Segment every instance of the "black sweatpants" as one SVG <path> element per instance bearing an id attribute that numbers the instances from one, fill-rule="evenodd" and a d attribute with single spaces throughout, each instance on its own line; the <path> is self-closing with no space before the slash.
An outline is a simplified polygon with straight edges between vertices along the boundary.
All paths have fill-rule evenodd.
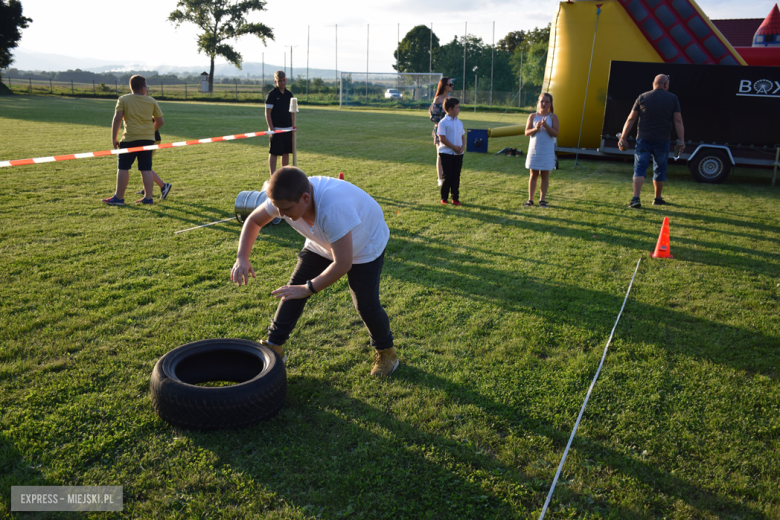
<path id="1" fill-rule="evenodd" d="M 353 264 L 347 275 L 350 291 L 354 305 L 369 332 L 371 346 L 378 350 L 382 350 L 393 347 L 393 339 L 388 317 L 380 302 L 379 295 L 380 277 L 384 260 L 384 252 L 373 261 L 362 264 Z M 282 345 L 287 341 L 303 311 L 308 298 L 281 301 L 269 329 L 268 341 L 277 345 Z M 333 261 L 304 248 L 298 255 L 298 262 L 287 285 L 302 285 L 321 274 Z"/>

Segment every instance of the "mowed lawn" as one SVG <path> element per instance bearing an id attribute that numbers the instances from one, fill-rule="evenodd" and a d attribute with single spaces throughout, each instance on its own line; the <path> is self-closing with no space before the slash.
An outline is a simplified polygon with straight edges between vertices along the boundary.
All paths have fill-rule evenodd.
<path id="1" fill-rule="evenodd" d="M 241 227 L 235 221 L 179 234 L 174 231 L 230 217 L 239 191 L 258 189 L 268 177 L 266 137 L 158 151 L 154 168 L 173 188 L 167 200 L 153 206 L 106 207 L 99 200 L 114 193 L 115 158 L 97 158 L 0 169 L 0 517 L 10 515 L 11 485 L 123 485 L 124 513 L 50 514 L 45 518 L 339 518 L 478 519 L 537 518 L 639 258 L 643 261 L 546 518 L 707 519 L 780 517 L 780 187 L 769 187 L 771 172 L 740 168 L 722 185 L 696 184 L 682 165 L 671 165 L 665 194 L 669 207 L 652 207 L 650 186 L 645 187 L 642 210 L 626 209 L 631 193 L 631 163 L 564 159 L 552 174 L 547 208 L 521 208 L 528 191 L 524 159 L 493 154 L 505 146 L 527 149 L 526 137 L 491 139 L 489 154 L 466 154 L 462 179 L 462 207 L 439 205 L 430 122 L 423 111 L 352 111 L 302 107 L 298 117 L 299 166 L 310 175 L 344 176 L 380 202 L 391 231 L 382 280 L 382 301 L 390 317 L 402 364 L 388 381 L 368 377 L 373 354 L 344 280 L 312 297 L 288 345 L 288 399 L 279 417 L 246 430 L 200 433 L 173 428 L 154 415 L 149 394 L 150 373 L 158 357 L 181 344 L 207 338 L 262 339 L 276 304 L 269 292 L 286 283 L 304 240 L 286 224 L 262 230 L 251 258 L 259 277 L 240 289 L 228 281 Z M 0 161 L 108 149 L 114 101 L 14 96 L 0 98 Z M 163 142 L 265 130 L 262 105 L 164 103 Z M 524 123 L 527 115 L 461 112 L 467 129 Z M 670 218 L 672 260 L 650 259 L 664 216 Z M 142 182 L 133 170 L 127 202 Z"/>

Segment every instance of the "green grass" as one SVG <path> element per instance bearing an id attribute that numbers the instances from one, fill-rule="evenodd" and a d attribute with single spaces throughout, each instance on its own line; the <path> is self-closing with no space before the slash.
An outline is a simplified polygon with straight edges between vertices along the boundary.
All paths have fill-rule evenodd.
<path id="1" fill-rule="evenodd" d="M 228 282 L 240 228 L 235 221 L 174 236 L 176 230 L 230 217 L 239 191 L 259 188 L 267 176 L 267 141 L 261 138 L 160 151 L 155 155 L 155 170 L 174 187 L 168 200 L 150 207 L 105 207 L 99 200 L 114 193 L 115 161 L 101 158 L 1 169 L 0 183 L 0 517 L 10 516 L 11 485 L 123 485 L 124 516 L 144 518 L 537 518 L 638 259 L 643 260 L 605 364 L 564 469 L 547 518 L 780 518 L 780 259 L 779 188 L 770 188 L 768 171 L 740 169 L 723 185 L 696 184 L 683 166 L 671 165 L 665 196 L 673 205 L 629 210 L 631 163 L 607 162 L 561 160 L 561 169 L 553 172 L 547 208 L 521 209 L 528 185 L 523 159 L 492 154 L 503 146 L 527 147 L 524 137 L 492 139 L 490 153 L 465 156 L 460 208 L 438 204 L 430 123 L 424 111 L 346 111 L 305 108 L 299 115 L 299 165 L 310 175 L 344 176 L 381 202 L 390 230 L 381 295 L 391 320 L 402 365 L 389 381 L 368 378 L 372 360 L 367 333 L 355 312 L 344 280 L 313 297 L 288 345 L 288 399 L 276 419 L 246 430 L 198 433 L 171 428 L 152 412 L 148 382 L 154 362 L 167 351 L 190 341 L 218 337 L 261 339 L 276 306 L 269 292 L 286 282 L 303 239 L 285 224 L 262 231 L 251 257 L 259 278 L 241 289 Z M 0 160 L 108 149 L 114 101 L 16 96 L 0 98 Z M 165 142 L 263 130 L 263 106 L 163 103 Z M 670 217 L 673 260 L 650 259 L 664 215 Z M 494 127 L 501 115 L 462 112 L 466 128 Z M 499 124 L 522 123 L 526 116 L 508 113 Z M 140 187 L 140 175 L 131 173 L 131 190 Z"/>

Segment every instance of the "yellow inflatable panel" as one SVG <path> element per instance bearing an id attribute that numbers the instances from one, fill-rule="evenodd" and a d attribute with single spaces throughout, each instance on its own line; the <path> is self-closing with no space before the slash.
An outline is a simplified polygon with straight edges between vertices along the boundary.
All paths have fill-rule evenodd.
<path id="1" fill-rule="evenodd" d="M 519 135 L 524 135 L 526 125 L 512 125 L 512 126 L 508 126 L 491 129 L 488 129 L 488 136 L 494 138 L 501 137 L 505 137 Z"/>
<path id="2" fill-rule="evenodd" d="M 600 139 L 606 103 L 606 95 L 611 61 L 664 62 L 617 0 L 602 0 L 601 11 L 597 16 L 597 5 L 595 1 L 562 2 L 551 27 L 550 44 L 548 50 L 543 90 L 553 95 L 554 112 L 558 115 L 560 123 L 558 142 L 559 147 L 577 147 L 581 121 L 582 131 L 579 147 L 596 148 L 600 146 Z M 591 50 L 593 50 L 593 60 L 588 85 L 588 71 L 591 60 Z M 651 90 L 653 78 L 647 78 L 647 90 Z M 584 102 L 587 87 L 587 103 Z"/>

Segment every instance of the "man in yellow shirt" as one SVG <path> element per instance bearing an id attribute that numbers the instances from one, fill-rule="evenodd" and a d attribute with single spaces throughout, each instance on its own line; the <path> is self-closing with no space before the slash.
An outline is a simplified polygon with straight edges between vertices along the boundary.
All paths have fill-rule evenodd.
<path id="1" fill-rule="evenodd" d="M 112 124 L 112 145 L 114 149 L 147 146 L 154 144 L 155 133 L 164 123 L 160 107 L 154 99 L 146 95 L 148 89 L 145 77 L 135 75 L 130 78 L 130 86 L 132 93 L 122 96 L 118 99 Z M 106 204 L 119 206 L 124 205 L 124 196 L 129 180 L 129 171 L 136 159 L 138 159 L 138 168 L 142 176 L 146 196 L 135 203 L 154 204 L 151 196 L 153 184 L 152 158 L 153 150 L 122 154 L 117 156 L 117 169 L 116 192 L 111 198 L 101 200 Z M 124 119 L 124 130 L 121 141 L 117 142 L 117 136 L 120 125 Z"/>

